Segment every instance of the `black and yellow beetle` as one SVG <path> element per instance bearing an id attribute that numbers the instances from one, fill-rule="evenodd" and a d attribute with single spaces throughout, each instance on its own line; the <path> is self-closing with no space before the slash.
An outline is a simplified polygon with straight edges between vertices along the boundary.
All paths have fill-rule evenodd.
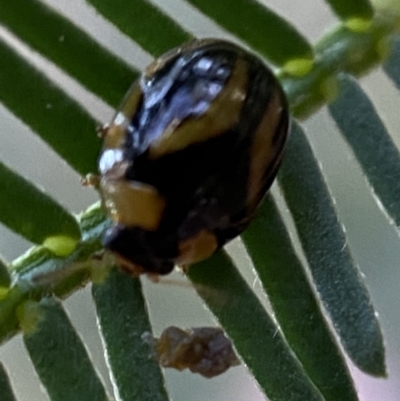
<path id="1" fill-rule="evenodd" d="M 288 130 L 288 108 L 284 94 L 276 78 L 260 59 L 237 45 L 222 40 L 205 39 L 195 41 L 171 51 L 149 65 L 139 80 L 132 86 L 110 124 L 105 130 L 104 146 L 99 161 L 101 178 L 100 187 L 105 208 L 113 224 L 103 238 L 104 246 L 115 254 L 122 268 L 135 275 L 142 273 L 169 274 L 175 265 L 188 265 L 207 258 L 227 242 L 241 233 L 254 215 L 255 210 L 273 181 L 281 160 Z"/>

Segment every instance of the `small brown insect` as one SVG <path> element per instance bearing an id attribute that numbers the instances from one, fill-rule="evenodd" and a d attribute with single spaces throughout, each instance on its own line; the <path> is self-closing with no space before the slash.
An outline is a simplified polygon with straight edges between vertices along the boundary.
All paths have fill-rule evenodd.
<path id="1" fill-rule="evenodd" d="M 231 343 L 220 328 L 208 327 L 193 328 L 185 330 L 172 326 L 164 330 L 159 339 L 147 334 L 144 337 L 145 341 L 150 343 L 161 366 L 169 368 L 174 368 L 180 371 L 188 369 L 205 377 L 210 378 L 222 374 L 231 367 L 239 365 L 240 362 L 234 351 Z"/>

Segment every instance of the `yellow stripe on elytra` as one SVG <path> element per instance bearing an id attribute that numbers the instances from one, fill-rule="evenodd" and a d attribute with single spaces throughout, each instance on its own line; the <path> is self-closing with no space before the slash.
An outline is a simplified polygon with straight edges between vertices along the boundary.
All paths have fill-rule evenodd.
<path id="1" fill-rule="evenodd" d="M 238 59 L 235 67 L 226 85 L 220 93 L 210 105 L 207 111 L 200 118 L 193 118 L 181 121 L 176 119 L 168 126 L 158 140 L 153 142 L 149 149 L 149 157 L 153 159 L 181 150 L 192 144 L 204 142 L 225 132 L 239 120 L 241 111 L 246 98 L 248 78 L 246 62 L 242 59 Z"/>
<path id="2" fill-rule="evenodd" d="M 276 92 L 270 100 L 263 117 L 254 136 L 250 151 L 250 162 L 248 186 L 248 194 L 247 203 L 250 208 L 254 208 L 260 199 L 260 193 L 262 189 L 267 169 L 274 167 L 274 161 L 277 157 L 277 153 L 282 149 L 274 147 L 273 141 L 274 135 L 282 115 L 283 108 L 281 102 L 281 98 Z"/>

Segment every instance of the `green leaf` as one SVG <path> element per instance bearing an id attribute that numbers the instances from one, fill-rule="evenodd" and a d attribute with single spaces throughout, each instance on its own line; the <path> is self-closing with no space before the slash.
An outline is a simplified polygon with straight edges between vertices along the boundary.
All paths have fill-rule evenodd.
<path id="1" fill-rule="evenodd" d="M 256 0 L 186 0 L 188 2 L 213 19 L 220 25 L 246 42 L 255 50 L 263 55 L 273 63 L 281 66 L 294 59 L 300 59 L 313 60 L 313 51 L 311 46 L 307 41 L 292 25 Z"/>
<path id="2" fill-rule="evenodd" d="M 24 333 L 23 339 L 36 370 L 52 401 L 99 401 L 109 401 L 105 391 L 89 358 L 84 346 L 59 302 L 51 298 L 44 298 L 37 304 L 27 304 L 20 314 Z"/>
<path id="3" fill-rule="evenodd" d="M 10 284 L 10 276 L 9 271 L 5 262 L 0 258 L 0 299 L 2 298 L 1 293 L 1 287 L 6 288 L 8 288 Z"/>
<path id="4" fill-rule="evenodd" d="M 16 399 L 12 391 L 11 385 L 7 374 L 2 364 L 0 362 L 0 388 L 1 400 L 4 401 L 16 401 Z"/>
<path id="5" fill-rule="evenodd" d="M 329 105 L 330 112 L 345 139 L 351 147 L 368 180 L 381 203 L 398 227 L 400 226 L 400 153 L 386 129 L 372 103 L 357 82 L 350 76 L 341 75 L 340 80 L 340 94 L 336 101 Z"/>
<path id="6" fill-rule="evenodd" d="M 400 35 L 395 35 L 392 39 L 392 44 L 391 42 L 392 47 L 389 58 L 386 61 L 383 66 L 385 72 L 392 80 L 400 90 Z"/>
<path id="7" fill-rule="evenodd" d="M 277 319 L 286 339 L 296 354 L 310 378 L 318 388 L 326 401 L 348 400 L 357 401 L 358 397 L 344 359 L 321 311 L 313 289 L 310 284 L 303 267 L 295 252 L 287 231 L 272 197 L 268 196 L 260 208 L 254 220 L 242 235 L 242 238 L 273 308 Z"/>
<path id="8" fill-rule="evenodd" d="M 96 134 L 96 122 L 77 103 L 67 96 L 65 92 L 55 86 L 42 74 L 37 71 L 34 67 L 12 50 L 0 40 L 0 57 L 1 61 L 0 78 L 0 101 L 33 130 L 79 173 L 84 174 L 95 171 L 100 147 L 100 142 Z"/>
<path id="9" fill-rule="evenodd" d="M 196 290 L 216 317 L 234 344 L 235 348 L 265 393 L 271 401 L 302 401 L 323 400 L 321 395 L 307 377 L 302 367 L 286 343 L 276 325 L 260 303 L 256 296 L 240 275 L 227 255 L 220 251 L 206 261 L 190 266 L 189 277 L 193 283 Z"/>
<path id="10" fill-rule="evenodd" d="M 122 0 L 86 0 L 91 4 L 102 14 L 119 28 L 123 32 L 133 39 L 146 50 L 155 56 L 159 56 L 174 47 L 179 46 L 193 37 L 188 33 L 178 24 L 150 2 L 146 0 L 132 0 L 128 1 Z"/>
<path id="11" fill-rule="evenodd" d="M 206 285 L 198 284 L 198 289 L 208 301 L 226 327 L 230 336 L 237 342 L 239 350 L 259 381 L 275 399 L 294 400 L 322 399 L 307 376 L 317 383 L 317 377 L 323 378 L 331 367 L 321 366 L 321 372 L 314 372 L 309 358 L 303 357 L 302 364 L 308 370 L 306 374 L 252 293 L 228 261 L 218 259 L 218 255 L 213 259 L 219 266 L 211 264 L 206 272 Z M 95 138 L 92 119 L 64 94 L 56 89 L 57 98 L 68 110 L 55 114 L 46 122 L 48 111 L 41 102 L 49 86 L 53 90 L 53 86 L 25 62 L 0 43 L 2 66 L 0 73 L 0 95 L 7 107 L 35 130 L 80 173 L 93 172 L 100 142 Z M 367 32 L 360 35 L 351 30 L 348 25 L 333 32 L 318 47 L 318 59 L 315 66 L 303 79 L 293 78 L 287 65 L 299 54 L 312 56 L 312 50 L 307 43 L 303 50 L 288 37 L 288 44 L 286 48 L 283 40 L 272 41 L 272 52 L 285 67 L 282 76 L 286 83 L 290 78 L 290 85 L 285 85 L 295 112 L 304 116 L 332 97 L 326 89 L 334 87 L 336 73 L 345 70 L 361 74 L 381 60 L 383 44 L 394 27 L 390 19 L 377 17 Z M 13 281 L 17 283 L 0 302 L 0 338 L 4 340 L 16 333 L 19 328 L 16 311 L 23 301 L 38 300 L 52 292 L 64 296 L 87 281 L 94 270 L 87 259 L 101 247 L 99 239 L 106 226 L 103 214 L 97 209 L 86 213 L 82 221 L 83 240 L 69 258 L 58 258 L 42 248 L 36 248 L 13 264 Z M 30 45 L 44 54 L 90 88 L 91 79 L 85 65 L 77 66 L 72 62 L 79 53 L 78 58 L 103 61 L 104 54 L 98 58 L 88 50 L 87 56 L 79 42 L 89 40 L 86 34 L 67 22 L 41 3 L 32 0 L 26 8 L 17 6 L 22 0 L 5 0 L 7 9 L 3 17 L 0 5 L 0 20 L 24 40 L 26 35 Z M 293 29 L 288 25 L 284 27 L 272 24 L 267 26 L 259 23 L 270 12 L 253 0 L 239 2 L 215 2 L 216 14 L 229 30 L 245 34 L 243 40 L 259 46 L 256 50 L 265 55 L 272 32 L 274 37 L 283 29 Z M 109 1 L 110 12 L 117 13 L 122 10 L 121 22 L 116 25 L 125 24 L 129 29 L 133 28 L 143 42 L 154 35 L 144 47 L 157 55 L 182 41 L 169 35 L 168 18 L 163 29 L 158 23 L 148 24 L 146 10 L 160 12 L 149 3 L 132 1 L 127 5 Z M 115 104 L 126 76 L 121 81 L 113 72 L 112 62 L 105 62 L 104 75 L 113 81 L 107 93 L 107 83 L 99 82 L 99 94 Z M 296 348 L 294 323 L 287 318 L 281 325 L 296 352 L 301 355 L 300 337 Z M 42 22 L 51 37 L 47 38 L 41 33 L 40 20 L 33 26 L 29 26 L 34 19 L 45 15 L 50 20 Z M 64 42 L 56 43 L 60 36 L 53 21 L 75 32 L 64 35 Z M 130 17 L 132 3 L 140 6 L 141 13 L 133 25 Z M 222 310 L 221 303 L 225 295 L 234 300 L 226 311 Z M 319 386 L 327 398 L 336 391 L 325 388 L 321 378 Z M 371 306 L 367 304 L 365 321 L 369 322 Z M 247 20 L 252 13 L 256 13 L 254 21 L 258 26 L 254 29 L 252 20 Z M 114 339 L 119 336 L 110 325 L 109 331 Z M 289 293 L 295 284 L 293 279 L 286 288 Z M 28 15 L 20 15 L 20 9 L 29 9 Z M 359 348 L 369 349 L 370 344 L 362 343 Z M 121 383 L 127 378 L 119 370 Z M 118 348 L 111 343 L 108 351 Z M 153 383 L 153 377 L 148 377 L 147 384 Z M 240 308 L 242 303 L 247 309 L 246 313 Z M 75 39 L 65 43 L 68 36 Z M 6 18 L 15 26 L 7 25 Z M 326 357 L 331 356 L 331 352 L 329 347 Z M 95 76 L 96 65 L 91 68 Z M 237 4 L 239 12 L 234 16 Z M 104 291 L 108 284 L 100 287 Z M 282 305 L 280 311 L 287 311 Z M 294 256 L 289 252 L 288 259 Z M 294 304 L 289 302 L 288 309 Z"/>
<path id="12" fill-rule="evenodd" d="M 333 201 L 312 150 L 301 128 L 294 123 L 286 151 L 286 156 L 278 176 L 289 209 L 293 217 L 300 240 L 319 294 L 348 355 L 361 370 L 376 376 L 385 376 L 384 348 L 382 334 L 367 290 L 350 252 L 343 229 L 337 217 Z"/>
<path id="13" fill-rule="evenodd" d="M 150 357 L 151 350 L 142 339 L 143 332 L 152 332 L 139 279 L 132 278 L 123 272 L 113 269 L 104 282 L 93 285 L 92 292 L 96 306 L 100 329 L 104 340 L 108 362 L 113 378 L 113 382 L 117 389 L 118 399 L 122 401 L 138 400 L 145 401 L 169 401 L 158 362 Z M 150 378 L 151 386 L 147 383 Z"/>
<path id="14" fill-rule="evenodd" d="M 38 0 L 2 0 L 0 8 L 0 23 L 9 28 L 13 33 L 21 38 L 25 43 L 44 55 L 86 86 L 90 90 L 114 106 L 118 105 L 127 89 L 136 77 L 136 73 L 121 60 L 106 50 L 87 34 L 61 15 Z"/>
<path id="15" fill-rule="evenodd" d="M 372 19 L 374 14 L 374 10 L 372 6 L 368 0 L 326 0 L 333 10 L 338 16 L 344 20 L 356 19 Z"/>
<path id="16" fill-rule="evenodd" d="M 2 192 L 0 198 L 0 221 L 15 232 L 36 244 L 42 244 L 51 237 L 65 237 L 66 240 L 70 239 L 76 242 L 80 237 L 80 229 L 75 217 L 49 196 L 0 162 L 0 181 L 2 184 Z"/>

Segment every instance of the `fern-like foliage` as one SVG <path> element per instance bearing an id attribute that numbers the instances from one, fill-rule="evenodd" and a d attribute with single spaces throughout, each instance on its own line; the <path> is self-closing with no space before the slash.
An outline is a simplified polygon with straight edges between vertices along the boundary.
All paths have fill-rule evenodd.
<path id="1" fill-rule="evenodd" d="M 271 316 L 237 269 L 235 261 L 223 251 L 190 268 L 188 276 L 197 292 L 234 344 L 235 348 L 264 393 L 272 401 L 358 401 L 358 397 L 343 351 L 360 370 L 377 377 L 386 376 L 383 336 L 367 290 L 337 212 L 337 207 L 308 138 L 299 122 L 327 104 L 332 117 L 363 171 L 373 194 L 391 223 L 400 226 L 400 153 L 371 102 L 356 78 L 381 65 L 396 87 L 400 88 L 400 8 L 395 0 L 372 6 L 368 0 L 325 0 L 339 19 L 336 26 L 314 46 L 291 24 L 257 0 L 186 0 L 189 4 L 274 65 L 288 97 L 293 117 L 292 130 L 285 159 L 278 177 L 276 196 L 268 195 L 254 221 L 241 237 L 273 310 Z M 60 203 L 0 161 L 0 222 L 36 245 L 14 262 L 0 261 L 0 341 L 5 342 L 20 333 L 43 386 L 52 401 L 110 400 L 167 401 L 169 397 L 160 368 L 142 339 L 142 334 L 152 330 L 140 280 L 129 277 L 111 266 L 99 266 L 92 256 L 101 249 L 101 236 L 109 224 L 98 203 L 77 216 L 70 214 Z M 81 175 L 95 172 L 100 143 L 94 131 L 98 122 L 84 105 L 51 81 L 8 37 L 15 38 L 54 64 L 103 102 L 115 108 L 139 72 L 109 51 L 73 21 L 40 0 L 0 0 L 0 25 L 8 31 L 0 37 L 0 102 L 49 146 L 73 169 Z M 178 21 L 147 0 L 86 0 L 103 17 L 154 57 L 194 37 Z M 115 394 L 107 393 L 80 338 L 59 301 L 90 282 Z M 2 401 L 15 400 L 5 369 L 0 364 L 0 393 Z M 296 237 L 289 235 L 287 220 L 293 221 Z M 281 212 L 286 206 L 290 216 L 283 218 Z"/>

